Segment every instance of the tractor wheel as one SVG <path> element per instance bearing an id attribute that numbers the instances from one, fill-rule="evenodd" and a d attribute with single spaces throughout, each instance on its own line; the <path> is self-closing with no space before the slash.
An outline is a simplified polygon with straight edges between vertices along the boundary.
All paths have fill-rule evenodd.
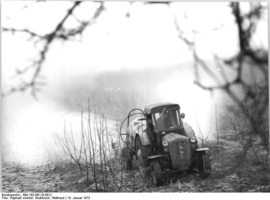
<path id="1" fill-rule="evenodd" d="M 189 172 L 193 173 L 194 169 L 196 170 L 194 171 L 197 171 L 198 161 L 198 155 L 197 155 L 193 153 L 192 152 L 191 161 L 192 159 L 191 164 L 188 171 Z"/>
<path id="2" fill-rule="evenodd" d="M 151 177 L 154 185 L 156 186 L 160 186 L 163 185 L 163 177 L 161 167 L 159 162 L 157 161 L 152 161 L 151 163 L 152 169 L 152 173 Z"/>
<path id="3" fill-rule="evenodd" d="M 196 170 L 197 164 L 197 160 L 193 161 L 192 161 L 191 165 L 187 171 L 187 173 L 192 174 L 196 173 L 198 171 Z"/>
<path id="4" fill-rule="evenodd" d="M 132 155 L 131 157 L 129 149 L 128 147 L 124 147 L 122 150 L 122 156 L 124 160 L 123 159 L 124 163 L 124 168 L 129 171 L 133 170 L 132 169 Z"/>
<path id="5" fill-rule="evenodd" d="M 137 157 L 137 153 L 139 150 L 140 149 L 141 149 L 142 144 L 141 140 L 139 136 L 137 136 L 135 140 L 135 149 L 136 159 Z"/>
<path id="6" fill-rule="evenodd" d="M 144 168 L 149 166 L 148 156 L 151 155 L 152 155 L 152 150 L 151 145 L 144 145 L 143 147 L 141 140 L 139 136 L 138 135 L 135 139 L 135 147 L 136 159 L 138 159 L 140 163 Z M 139 159 L 138 152 L 141 156 Z M 139 152 L 140 149 L 140 154 Z"/>
<path id="7" fill-rule="evenodd" d="M 133 166 L 132 161 L 132 159 L 129 159 L 125 161 L 125 168 L 127 171 L 131 171 L 132 169 L 132 164 Z"/>
<path id="8" fill-rule="evenodd" d="M 209 154 L 206 152 L 202 152 L 204 153 L 198 154 L 197 163 L 198 168 L 200 176 L 202 177 L 200 178 L 207 178 L 211 173 L 211 162 Z"/>
<path id="9" fill-rule="evenodd" d="M 139 136 L 137 136 L 135 140 L 135 146 L 136 158 L 139 162 L 140 166 L 144 167 L 142 168 L 146 167 L 147 163 L 146 159 L 147 160 L 145 153 L 146 153 L 145 151 L 145 147 L 142 146 L 142 144 L 141 140 Z"/>

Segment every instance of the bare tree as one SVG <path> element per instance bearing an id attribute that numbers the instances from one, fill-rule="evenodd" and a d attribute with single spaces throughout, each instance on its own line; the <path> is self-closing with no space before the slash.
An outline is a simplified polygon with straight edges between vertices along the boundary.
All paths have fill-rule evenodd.
<path id="1" fill-rule="evenodd" d="M 217 152 L 219 155 L 219 145 L 220 137 L 218 128 L 218 124 L 217 111 L 217 105 L 215 105 L 215 121 L 216 135 L 215 133 L 216 140 L 216 144 Z"/>
<path id="2" fill-rule="evenodd" d="M 39 90 L 39 86 L 41 86 L 44 84 L 40 76 L 41 70 L 46 59 L 46 57 L 51 46 L 55 41 L 67 41 L 73 39 L 77 35 L 81 35 L 86 28 L 87 27 L 93 24 L 96 20 L 101 14 L 104 9 L 104 2 L 99 2 L 99 6 L 91 17 L 87 21 L 82 21 L 78 20 L 77 18 L 74 13 L 75 9 L 79 7 L 79 5 L 83 3 L 82 1 L 75 1 L 72 6 L 68 9 L 66 13 L 51 32 L 43 35 L 38 34 L 33 31 L 28 29 L 2 28 L 2 32 L 9 32 L 13 34 L 18 33 L 23 33 L 29 36 L 28 40 L 33 41 L 35 45 L 40 44 L 41 48 L 37 49 L 37 54 L 31 61 L 29 65 L 24 67 L 21 69 L 17 69 L 15 75 L 21 77 L 25 74 L 30 71 L 32 75 L 30 79 L 26 81 L 22 81 L 21 84 L 15 86 L 11 88 L 7 91 L 1 94 L 4 96 L 20 91 L 24 91 L 30 89 L 33 96 L 36 96 L 36 92 Z M 78 26 L 74 28 L 66 28 L 65 25 L 69 18 L 73 17 L 77 20 Z"/>
<path id="3" fill-rule="evenodd" d="M 197 137 L 201 142 L 201 147 L 203 148 L 205 143 L 208 139 L 210 135 L 210 134 L 212 131 L 212 118 L 211 118 L 210 119 L 210 123 L 209 132 L 207 134 L 203 134 L 203 133 L 200 127 L 197 117 L 196 110 L 195 112 L 195 116 L 198 129 L 199 135 L 198 133 Z M 211 117 L 211 114 L 210 116 Z"/>
<path id="4" fill-rule="evenodd" d="M 146 186 L 142 177 L 138 177 L 138 172 L 134 170 L 131 174 L 132 180 L 128 180 L 124 175 L 125 171 L 125 163 L 123 158 L 117 153 L 123 146 L 119 135 L 112 147 L 112 138 L 107 125 L 107 121 L 105 115 L 99 116 L 96 113 L 90 105 L 90 101 L 88 98 L 88 105 L 87 118 L 81 110 L 81 119 L 80 117 L 81 125 L 80 136 L 76 136 L 71 127 L 70 134 L 67 134 L 66 126 L 64 126 L 64 134 L 62 138 L 59 134 L 57 136 L 58 144 L 64 152 L 78 167 L 82 175 L 85 175 L 85 181 L 88 185 L 92 179 L 94 183 L 91 187 L 98 191 L 107 191 L 109 184 L 114 186 L 117 191 L 135 191 L 139 189 L 144 190 Z M 140 186 L 138 187 L 138 182 L 140 182 Z M 131 183 L 128 187 L 127 183 Z"/>
<path id="5" fill-rule="evenodd" d="M 182 30 L 176 16 L 173 13 L 176 28 L 179 34 L 179 38 L 185 42 L 190 48 L 194 59 L 194 75 L 195 79 L 194 83 L 201 88 L 212 92 L 215 91 L 220 90 L 226 93 L 229 98 L 234 102 L 245 115 L 248 121 L 251 125 L 250 130 L 254 135 L 258 135 L 265 142 L 268 149 L 270 152 L 269 143 L 269 135 L 266 128 L 264 132 L 260 130 L 266 120 L 265 116 L 261 121 L 262 116 L 269 115 L 266 112 L 269 106 L 268 91 L 268 50 L 258 46 L 254 46 L 253 42 L 253 38 L 256 32 L 256 28 L 258 24 L 262 19 L 268 7 L 262 5 L 260 2 L 250 2 L 249 11 L 245 13 L 241 11 L 241 3 L 237 2 L 232 2 L 230 5 L 238 31 L 239 50 L 236 55 L 229 59 L 222 59 L 214 54 L 213 58 L 218 66 L 225 68 L 225 67 L 230 68 L 236 71 L 236 76 L 234 80 L 228 81 L 226 73 L 222 71 L 221 77 L 213 72 L 208 64 L 204 60 L 200 58 L 196 48 L 196 42 L 184 36 L 186 31 Z M 255 69 L 261 72 L 263 76 L 260 81 L 255 84 L 251 83 L 247 83 L 244 79 L 244 66 L 248 64 L 250 65 Z M 203 84 L 200 80 L 199 67 L 207 74 L 209 79 L 213 80 L 215 84 L 211 86 Z M 249 102 L 249 104 L 257 105 L 256 108 L 256 115 L 253 113 L 246 112 L 245 102 Z M 242 93 L 246 94 L 242 98 L 238 95 Z M 200 31 L 193 30 L 192 33 L 197 33 Z"/>

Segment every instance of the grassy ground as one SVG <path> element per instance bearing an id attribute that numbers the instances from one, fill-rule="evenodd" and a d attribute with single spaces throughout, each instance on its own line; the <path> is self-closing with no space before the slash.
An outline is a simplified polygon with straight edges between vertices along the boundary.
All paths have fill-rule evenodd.
<path id="1" fill-rule="evenodd" d="M 172 173 L 168 175 L 167 181 L 163 186 L 155 187 L 151 181 L 147 181 L 142 179 L 138 170 L 131 172 L 124 171 L 123 174 L 119 171 L 117 165 L 114 171 L 117 179 L 121 180 L 121 175 L 123 175 L 123 186 L 120 190 L 116 186 L 112 178 L 108 175 L 108 183 L 104 191 L 102 179 L 98 178 L 97 185 L 99 189 L 97 191 L 92 175 L 87 183 L 84 174 L 82 175 L 75 164 L 68 162 L 60 162 L 48 163 L 43 165 L 28 167 L 22 166 L 12 163 L 3 163 L 3 175 L 2 179 L 3 187 L 3 192 L 270 192 L 270 169 L 267 170 L 263 165 L 255 161 L 251 153 L 245 163 L 241 162 L 238 155 L 239 151 L 237 143 L 230 141 L 221 140 L 219 155 L 216 150 L 214 142 L 208 142 L 206 146 L 209 146 L 211 150 L 212 170 L 212 175 L 205 179 L 201 179 L 197 173 L 190 174 L 184 173 Z M 100 175 L 100 171 L 97 173 Z"/>

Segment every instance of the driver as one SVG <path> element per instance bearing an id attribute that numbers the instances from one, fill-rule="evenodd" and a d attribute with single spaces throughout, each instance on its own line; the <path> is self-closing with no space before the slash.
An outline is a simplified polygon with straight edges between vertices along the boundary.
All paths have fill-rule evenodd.
<path id="1" fill-rule="evenodd" d="M 162 130 L 167 129 L 168 129 L 173 126 L 173 124 L 168 112 L 169 111 L 166 111 L 161 113 L 159 118 L 157 120 L 158 129 Z"/>
<path id="2" fill-rule="evenodd" d="M 169 115 L 169 112 L 167 111 L 166 110 L 163 114 L 163 118 L 162 116 L 164 123 L 164 128 L 167 129 L 168 129 L 173 126 L 172 120 L 171 119 Z"/>

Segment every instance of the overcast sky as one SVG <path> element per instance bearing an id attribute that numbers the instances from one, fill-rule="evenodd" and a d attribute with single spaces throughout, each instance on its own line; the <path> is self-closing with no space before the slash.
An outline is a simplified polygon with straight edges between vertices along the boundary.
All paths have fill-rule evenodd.
<path id="1" fill-rule="evenodd" d="M 141 68 L 151 66 L 160 66 L 180 63 L 192 59 L 190 52 L 184 43 L 177 37 L 177 33 L 171 11 L 175 13 L 182 28 L 188 33 L 193 29 L 202 33 L 188 35 L 196 40 L 200 54 L 204 58 L 210 58 L 212 51 L 224 57 L 232 56 L 237 50 L 237 31 L 232 14 L 227 2 L 195 3 L 196 2 L 188 3 L 181 2 L 172 4 L 170 8 L 163 5 L 145 5 L 142 3 L 135 3 L 131 6 L 129 19 L 125 16 L 129 9 L 130 4 L 127 2 L 105 2 L 106 11 L 102 13 L 96 24 L 90 27 L 84 32 L 83 37 L 75 39 L 75 42 L 65 42 L 67 43 L 56 42 L 51 50 L 42 74 L 49 77 L 55 69 L 51 69 L 56 65 L 58 71 L 65 70 L 65 73 L 71 75 L 89 72 L 99 69 L 118 69 L 122 67 L 135 68 Z M 49 2 L 43 3 L 4 1 L 4 8 L 3 27 L 27 28 L 38 33 L 43 34 L 53 29 L 58 21 L 62 18 L 66 11 L 72 4 L 71 2 Z M 32 43 L 25 42 L 25 35 L 20 38 L 3 34 L 3 69 L 4 83 L 6 83 L 7 79 L 13 72 L 14 67 L 20 68 L 24 66 L 25 61 L 35 53 Z M 75 13 L 80 18 L 85 19 L 93 14 L 94 10 L 98 5 L 94 5 L 93 2 L 84 2 Z M 264 37 L 259 37 L 263 45 L 267 45 L 267 25 L 261 27 L 261 35 Z M 67 25 L 71 27 L 75 25 L 76 20 L 69 20 Z M 27 9 L 21 9 L 25 4 L 30 6 Z M 213 31 L 211 30 L 220 27 L 220 29 Z"/>

